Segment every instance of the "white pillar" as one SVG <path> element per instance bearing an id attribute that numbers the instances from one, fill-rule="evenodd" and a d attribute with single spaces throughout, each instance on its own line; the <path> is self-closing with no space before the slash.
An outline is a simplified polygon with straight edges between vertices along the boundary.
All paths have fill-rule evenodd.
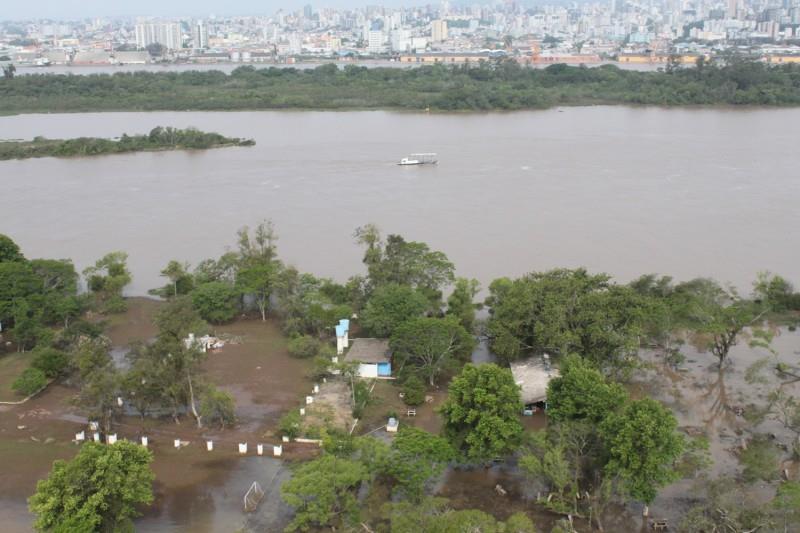
<path id="1" fill-rule="evenodd" d="M 306 404 L 308 405 L 312 404 L 314 399 L 313 398 L 312 396 L 306 396 Z"/>
<path id="2" fill-rule="evenodd" d="M 343 354 L 345 346 L 345 337 L 341 336 L 337 336 L 337 355 L 339 355 Z"/>
<path id="3" fill-rule="evenodd" d="M 142 436 L 141 439 L 141 444 L 143 447 L 147 447 L 148 445 L 148 437 L 146 436 Z"/>
<path id="4" fill-rule="evenodd" d="M 263 444 L 257 444 L 257 455 L 261 456 L 262 454 L 263 456 Z"/>
<path id="5" fill-rule="evenodd" d="M 315 394 L 319 393 L 320 388 L 318 384 L 315 384 L 313 390 L 314 394 Z"/>
<path id="6" fill-rule="evenodd" d="M 111 435 L 107 435 L 107 444 L 113 444 L 117 442 L 117 435 L 115 434 L 109 434 Z"/>
<path id="7" fill-rule="evenodd" d="M 275 445 L 277 446 L 273 446 L 273 455 L 276 457 L 278 457 L 282 455 L 282 445 Z"/>
<path id="8" fill-rule="evenodd" d="M 81 442 L 85 440 L 85 433 L 86 432 L 82 431 L 78 433 L 76 433 L 75 438 L 76 441 Z"/>
<path id="9" fill-rule="evenodd" d="M 175 439 L 174 442 L 174 447 L 179 449 L 181 445 L 181 443 L 180 439 Z"/>
<path id="10" fill-rule="evenodd" d="M 288 443 L 289 441 L 290 443 L 290 438 L 288 436 L 284 435 L 283 437 L 282 435 L 282 442 Z"/>
<path id="11" fill-rule="evenodd" d="M 209 440 L 207 442 L 207 451 L 213 451 L 213 441 Z"/>
<path id="12" fill-rule="evenodd" d="M 119 407 L 122 407 L 123 405 L 123 401 L 122 397 L 117 397 L 117 403 Z"/>
<path id="13" fill-rule="evenodd" d="M 242 454 L 246 454 L 247 452 L 247 443 L 239 443 L 238 445 L 239 453 Z"/>
<path id="14" fill-rule="evenodd" d="M 305 408 L 300 408 L 300 415 L 303 416 L 304 416 L 306 412 L 305 413 Z"/>
<path id="15" fill-rule="evenodd" d="M 99 432 L 95 432 L 93 435 L 93 440 L 96 442 L 100 442 L 100 434 Z"/>
<path id="16" fill-rule="evenodd" d="M 89 421 L 89 427 L 90 431 L 97 431 L 99 427 L 98 422 L 94 421 Z"/>

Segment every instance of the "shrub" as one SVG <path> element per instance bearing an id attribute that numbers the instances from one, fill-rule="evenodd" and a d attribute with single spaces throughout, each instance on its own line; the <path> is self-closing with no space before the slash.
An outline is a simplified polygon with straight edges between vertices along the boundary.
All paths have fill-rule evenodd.
<path id="1" fill-rule="evenodd" d="M 287 345 L 288 352 L 291 356 L 299 358 L 310 358 L 316 356 L 320 350 L 320 341 L 309 335 L 303 335 L 290 340 Z"/>
<path id="2" fill-rule="evenodd" d="M 200 285 L 191 292 L 192 304 L 203 319 L 212 323 L 223 323 L 231 320 L 236 316 L 238 301 L 238 295 L 235 289 L 227 283 L 221 282 L 211 282 Z"/>
<path id="3" fill-rule="evenodd" d="M 284 415 L 279 422 L 279 429 L 282 435 L 286 436 L 293 439 L 299 436 L 301 428 L 301 416 L 298 410 L 292 410 Z"/>
<path id="4" fill-rule="evenodd" d="M 319 380 L 329 375 L 330 373 L 330 368 L 332 364 L 330 358 L 322 355 L 318 355 L 313 359 L 312 368 L 310 372 L 310 378 L 314 380 Z"/>
<path id="5" fill-rule="evenodd" d="M 403 384 L 403 400 L 407 405 L 412 406 L 421 405 L 425 399 L 425 386 L 422 380 L 417 375 L 412 375 L 407 378 Z"/>
<path id="6" fill-rule="evenodd" d="M 32 367 L 27 369 L 13 382 L 12 386 L 13 390 L 17 393 L 24 396 L 29 396 L 44 387 L 47 382 L 47 379 L 43 371 Z"/>
<path id="7" fill-rule="evenodd" d="M 42 371 L 47 378 L 56 378 L 63 375 L 66 371 L 69 361 L 66 353 L 54 348 L 44 348 L 35 350 L 31 366 Z"/>
<path id="8" fill-rule="evenodd" d="M 203 418 L 210 424 L 217 424 L 223 429 L 227 426 L 231 426 L 235 424 L 235 405 L 234 400 L 229 393 L 211 387 L 204 396 L 201 403 L 200 412 Z"/>

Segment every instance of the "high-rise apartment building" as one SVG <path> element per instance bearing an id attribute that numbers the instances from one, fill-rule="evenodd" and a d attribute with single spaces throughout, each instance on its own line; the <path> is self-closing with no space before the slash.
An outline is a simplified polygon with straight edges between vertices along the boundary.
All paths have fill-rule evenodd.
<path id="1" fill-rule="evenodd" d="M 177 50 L 183 48 L 181 24 L 177 23 L 140 23 L 135 26 L 136 45 L 140 48 L 146 48 L 148 45 L 156 43 L 160 44 L 169 50 Z"/>
<path id="2" fill-rule="evenodd" d="M 194 49 L 204 49 L 208 48 L 208 29 L 205 23 L 201 20 L 194 23 L 192 27 L 193 45 Z"/>
<path id="3" fill-rule="evenodd" d="M 448 31 L 447 22 L 444 20 L 435 20 L 431 22 L 431 33 L 432 41 L 437 42 L 441 42 L 447 40 L 448 36 Z"/>

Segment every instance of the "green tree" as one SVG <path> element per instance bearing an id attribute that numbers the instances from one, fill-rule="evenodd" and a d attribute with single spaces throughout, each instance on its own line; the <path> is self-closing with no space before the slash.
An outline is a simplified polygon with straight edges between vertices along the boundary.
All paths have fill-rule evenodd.
<path id="1" fill-rule="evenodd" d="M 758 326 L 760 320 L 769 309 L 758 303 L 741 298 L 733 287 L 724 288 L 714 281 L 707 279 L 697 279 L 680 285 L 675 288 L 686 300 L 687 324 L 695 331 L 709 337 L 708 348 L 719 361 L 720 366 L 726 361 L 731 348 L 737 344 L 740 336 L 747 327 Z"/>
<path id="2" fill-rule="evenodd" d="M 66 353 L 56 348 L 38 348 L 33 353 L 33 358 L 31 362 L 31 366 L 42 371 L 47 378 L 54 379 L 62 376 L 67 372 L 69 364 L 69 359 Z"/>
<path id="3" fill-rule="evenodd" d="M 421 405 L 425 400 L 425 393 L 426 391 L 424 382 L 415 374 L 412 374 L 405 379 L 402 386 L 404 403 L 410 406 L 414 406 Z"/>
<path id="4" fill-rule="evenodd" d="M 160 273 L 161 276 L 168 278 L 170 285 L 169 291 L 163 290 L 158 291 L 159 293 L 173 297 L 190 292 L 193 287 L 193 280 L 191 274 L 188 272 L 189 268 L 189 264 L 180 262 L 172 259 Z"/>
<path id="5" fill-rule="evenodd" d="M 287 344 L 287 350 L 291 356 L 299 358 L 312 358 L 319 354 L 321 347 L 321 342 L 317 339 L 309 335 L 302 335 L 289 340 Z"/>
<path id="6" fill-rule="evenodd" d="M 389 284 L 397 284 L 414 288 L 424 295 L 432 308 L 438 309 L 441 301 L 441 289 L 453 281 L 455 268 L 444 253 L 430 250 L 426 243 L 407 241 L 400 235 L 389 235 L 384 243 L 379 230 L 375 225 L 369 224 L 358 228 L 354 235 L 358 243 L 364 245 L 366 249 L 363 261 L 368 268 L 369 282 L 373 289 Z"/>
<path id="7" fill-rule="evenodd" d="M 323 527 L 345 522 L 358 512 L 358 504 L 354 492 L 368 476 L 367 468 L 358 461 L 341 458 L 331 454 L 326 454 L 318 458 L 300 465 L 294 473 L 291 479 L 281 486 L 281 495 L 285 502 L 296 510 L 294 518 L 285 531 L 306 531 L 313 527 Z"/>
<path id="8" fill-rule="evenodd" d="M 234 425 L 236 420 L 235 413 L 235 405 L 233 397 L 228 393 L 209 386 L 203 395 L 200 405 L 200 414 L 208 425 L 218 425 L 223 430 L 226 425 L 230 426 Z"/>
<path id="9" fill-rule="evenodd" d="M 192 301 L 194 307 L 203 319 L 216 324 L 227 322 L 234 318 L 238 309 L 238 295 L 236 290 L 230 285 L 224 282 L 210 282 L 197 286 L 190 294 Z"/>
<path id="10" fill-rule="evenodd" d="M 604 371 L 628 370 L 636 359 L 648 307 L 648 300 L 629 288 L 613 284 L 606 274 L 591 275 L 584 269 L 573 270 L 559 269 L 541 273 L 532 273 L 516 280 L 502 278 L 492 282 L 487 303 L 490 313 L 487 329 L 493 352 L 506 361 L 546 352 L 561 355 L 576 353 L 591 360 Z"/>
<path id="11" fill-rule="evenodd" d="M 445 434 L 456 449 L 462 451 L 469 460 L 480 461 L 491 459 L 512 452 L 519 443 L 522 432 L 522 427 L 519 421 L 522 405 L 519 388 L 514 381 L 510 370 L 501 368 L 493 364 L 478 365 L 466 364 L 460 375 L 453 379 L 448 390 L 448 397 L 440 409 L 444 422 Z"/>
<path id="12" fill-rule="evenodd" d="M 37 277 L 29 263 L 22 261 L 6 261 L 0 263 L 0 321 L 5 331 L 13 322 L 15 311 L 21 300 L 27 300 L 42 291 L 41 279 Z"/>
<path id="13" fill-rule="evenodd" d="M 561 360 L 560 375 L 554 378 L 549 382 L 547 391 L 548 405 L 548 417 L 553 421 L 570 420 L 588 420 L 594 423 L 600 423 L 611 413 L 620 408 L 628 398 L 628 394 L 622 386 L 616 383 L 611 383 L 588 361 L 576 355 L 569 355 Z"/>
<path id="14" fill-rule="evenodd" d="M 37 516 L 34 526 L 38 531 L 106 532 L 132 530 L 131 519 L 138 515 L 137 506 L 148 505 L 153 502 L 152 485 L 154 474 L 150 468 L 152 453 L 148 449 L 126 441 L 119 441 L 111 446 L 90 442 L 83 445 L 76 457 L 69 461 L 58 460 L 54 462 L 49 477 L 38 482 L 35 494 L 29 500 L 30 511 Z"/>
<path id="15" fill-rule="evenodd" d="M 425 297 L 417 291 L 410 287 L 393 283 L 376 288 L 368 301 L 361 318 L 362 325 L 369 334 L 379 337 L 390 337 L 395 329 L 407 320 L 422 316 L 428 306 Z"/>
<path id="16" fill-rule="evenodd" d="M 98 304 L 103 312 L 123 312 L 126 307 L 123 297 L 123 289 L 133 280 L 127 266 L 127 253 L 118 251 L 107 254 L 96 262 L 93 266 L 86 268 L 82 273 L 87 280 L 87 284 L 90 292 L 95 295 Z"/>
<path id="17" fill-rule="evenodd" d="M 12 389 L 18 394 L 27 397 L 37 392 L 47 384 L 47 378 L 44 372 L 37 368 L 29 367 L 24 370 L 15 380 L 12 384 Z"/>
<path id="18" fill-rule="evenodd" d="M 434 386 L 437 377 L 445 370 L 454 368 L 457 364 L 468 360 L 475 346 L 475 340 L 454 317 L 445 319 L 423 317 L 409 319 L 395 328 L 390 340 L 394 364 L 398 372 L 408 369 L 424 377 L 430 386 Z"/>
<path id="19" fill-rule="evenodd" d="M 73 355 L 73 362 L 77 369 L 80 389 L 75 401 L 78 406 L 85 410 L 89 417 L 100 420 L 104 431 L 108 433 L 111 429 L 113 419 L 118 410 L 117 397 L 122 387 L 120 375 L 116 368 L 110 355 L 110 341 L 105 337 L 95 339 L 83 339 L 76 345 Z"/>
<path id="20" fill-rule="evenodd" d="M 473 332 L 475 328 L 475 322 L 476 310 L 481 308 L 482 305 L 473 301 L 480 290 L 480 284 L 476 279 L 457 278 L 455 284 L 453 291 L 447 300 L 447 307 L 446 314 L 457 318 L 461 325 L 469 332 Z"/>
<path id="21" fill-rule="evenodd" d="M 649 504 L 655 498 L 658 488 L 676 479 L 679 475 L 673 466 L 683 452 L 684 444 L 683 438 L 676 432 L 677 423 L 672 413 L 657 401 L 648 398 L 629 402 L 620 412 L 609 415 L 600 425 L 600 435 L 604 442 L 608 455 L 608 461 L 605 468 L 609 475 L 619 476 L 627 493 L 636 500 Z"/>
<path id="22" fill-rule="evenodd" d="M 255 265 L 241 270 L 237 274 L 236 283 L 237 287 L 243 294 L 252 296 L 258 308 L 262 318 L 262 321 L 266 321 L 266 316 L 277 275 L 277 265 L 273 263 Z"/>
<path id="23" fill-rule="evenodd" d="M 400 491 L 408 498 L 415 500 L 421 499 L 427 482 L 437 476 L 441 474 L 446 464 L 456 458 L 456 453 L 447 440 L 417 428 L 406 426 L 399 431 L 397 436 L 392 443 L 392 453 L 387 463 L 387 471 L 395 480 Z"/>
<path id="24" fill-rule="evenodd" d="M 168 302 L 157 311 L 153 321 L 158 330 L 159 337 L 174 342 L 183 342 L 189 334 L 202 335 L 207 331 L 208 326 L 194 307 L 191 299 L 187 297 L 178 297 Z"/>
<path id="25" fill-rule="evenodd" d="M 25 259 L 18 246 L 11 238 L 4 234 L 0 234 L 0 263 L 14 261 L 24 261 Z"/>

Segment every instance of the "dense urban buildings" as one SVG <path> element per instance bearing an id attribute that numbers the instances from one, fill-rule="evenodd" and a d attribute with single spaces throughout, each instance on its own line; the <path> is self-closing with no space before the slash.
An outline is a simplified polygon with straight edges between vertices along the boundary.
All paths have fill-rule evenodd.
<path id="1" fill-rule="evenodd" d="M 445 62 L 454 62 L 453 57 L 500 54 L 528 63 L 588 63 L 615 60 L 625 63 L 665 63 L 671 55 L 686 63 L 734 48 L 772 62 L 800 61 L 800 0 L 658 0 L 654 1 L 610 0 L 611 1 L 528 6 L 512 1 L 490 4 L 452 5 L 446 1 L 437 6 L 390 8 L 374 5 L 353 9 L 321 8 L 310 4 L 297 11 L 279 10 L 271 15 L 167 19 L 90 19 L 65 21 L 39 20 L 0 22 L 0 62 L 12 62 L 19 66 L 82 63 L 115 64 L 143 56 L 127 56 L 121 52 L 149 50 L 151 62 L 284 62 L 329 58 L 343 60 L 375 58 L 414 62 L 419 58 L 437 62 L 436 53 Z"/>

